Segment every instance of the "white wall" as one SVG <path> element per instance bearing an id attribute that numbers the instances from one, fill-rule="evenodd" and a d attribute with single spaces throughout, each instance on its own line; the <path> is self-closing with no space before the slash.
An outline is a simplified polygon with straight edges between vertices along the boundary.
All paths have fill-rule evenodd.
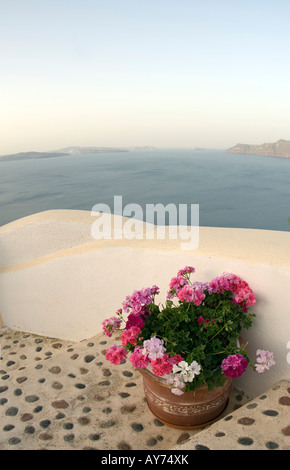
<path id="1" fill-rule="evenodd" d="M 252 230 L 201 228 L 199 249 L 189 252 L 180 249 L 180 240 L 114 240 L 94 241 L 91 236 L 92 217 L 89 213 L 81 211 L 48 211 L 19 220 L 0 228 L 0 312 L 4 325 L 14 329 L 65 339 L 77 341 L 90 337 L 100 332 L 102 320 L 113 315 L 127 295 L 131 294 L 133 290 L 157 284 L 161 288 L 160 302 L 164 301 L 170 280 L 180 268 L 190 264 L 197 269 L 192 279 L 207 281 L 225 272 L 233 272 L 247 281 L 256 294 L 257 304 L 253 310 L 257 316 L 250 331 L 244 332 L 244 339 L 249 341 L 248 351 L 254 360 L 257 347 L 274 351 L 277 365 L 270 371 L 262 375 L 249 371 L 236 381 L 236 385 L 253 396 L 261 393 L 279 380 L 290 377 L 290 365 L 287 361 L 287 344 L 290 339 L 289 301 L 290 281 L 290 259 L 289 234 L 285 232 L 272 232 Z"/>

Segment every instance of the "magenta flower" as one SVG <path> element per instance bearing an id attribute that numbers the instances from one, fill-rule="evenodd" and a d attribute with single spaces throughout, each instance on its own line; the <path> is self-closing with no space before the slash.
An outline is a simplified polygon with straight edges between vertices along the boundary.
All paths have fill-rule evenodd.
<path id="1" fill-rule="evenodd" d="M 142 317 L 133 313 L 132 313 L 128 316 L 126 324 L 126 329 L 128 329 L 134 326 L 138 327 L 141 330 L 145 324 L 145 322 L 142 318 Z"/>
<path id="2" fill-rule="evenodd" d="M 225 359 L 222 362 L 221 367 L 225 375 L 232 378 L 241 376 L 245 371 L 248 365 L 248 363 L 246 359 L 241 354 L 237 354 L 235 355 L 230 355 Z"/>
<path id="3" fill-rule="evenodd" d="M 121 363 L 121 361 L 126 359 L 128 352 L 121 346 L 117 346 L 116 344 L 106 350 L 106 353 L 105 358 L 110 362 L 113 364 L 117 364 L 117 365 Z"/>

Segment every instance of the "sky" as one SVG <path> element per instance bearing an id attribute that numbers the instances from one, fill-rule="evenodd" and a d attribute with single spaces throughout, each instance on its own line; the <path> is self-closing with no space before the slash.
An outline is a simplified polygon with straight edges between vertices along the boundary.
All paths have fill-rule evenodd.
<path id="1" fill-rule="evenodd" d="M 281 138 L 290 140 L 290 0 L 8 0 L 0 0 L 0 155 L 28 151 L 47 151 L 70 146 L 154 146 L 158 148 L 190 148 L 194 147 L 226 149 L 238 143 L 257 144 L 276 141 Z"/>

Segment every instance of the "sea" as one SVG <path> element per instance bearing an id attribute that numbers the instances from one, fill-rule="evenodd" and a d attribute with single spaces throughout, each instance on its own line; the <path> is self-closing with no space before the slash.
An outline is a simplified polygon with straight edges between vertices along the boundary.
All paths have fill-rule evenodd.
<path id="1" fill-rule="evenodd" d="M 188 208 L 188 225 L 190 225 L 190 205 L 199 205 L 199 226 L 245 228 L 284 231 L 290 230 L 289 220 L 290 214 L 290 159 L 255 155 L 232 154 L 219 150 L 208 150 L 161 149 L 157 150 L 139 150 L 127 152 L 80 154 L 34 160 L 0 161 L 0 226 L 15 220 L 41 211 L 62 209 L 91 211 L 96 204 L 106 204 L 110 212 L 114 214 L 114 196 L 122 196 L 122 205 L 137 204 L 142 208 L 145 221 L 147 204 L 175 204 L 178 208 L 180 204 L 186 204 Z M 166 224 L 171 222 L 167 219 Z"/>

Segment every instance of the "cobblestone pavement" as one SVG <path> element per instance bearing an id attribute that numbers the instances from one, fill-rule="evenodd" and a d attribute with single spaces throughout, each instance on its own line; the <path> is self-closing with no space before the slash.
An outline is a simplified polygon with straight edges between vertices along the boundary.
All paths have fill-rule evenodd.
<path id="1" fill-rule="evenodd" d="M 282 380 L 264 393 L 244 405 L 238 409 L 194 436 L 181 447 L 177 445 L 175 449 L 190 450 L 286 450 L 290 450 L 290 380 Z"/>
<path id="2" fill-rule="evenodd" d="M 102 333 L 78 343 L 39 336 L 34 334 L 3 329 L 0 332 L 0 450 L 83 450 L 87 449 L 108 450 L 167 450 L 187 444 L 201 430 L 185 431 L 165 426 L 154 417 L 148 408 L 144 396 L 142 378 L 129 361 L 117 366 L 110 364 L 104 357 L 106 348 L 116 342 L 116 338 L 107 338 Z M 240 391 L 233 389 L 227 408 L 221 416 L 221 419 L 248 402 L 248 398 Z"/>

